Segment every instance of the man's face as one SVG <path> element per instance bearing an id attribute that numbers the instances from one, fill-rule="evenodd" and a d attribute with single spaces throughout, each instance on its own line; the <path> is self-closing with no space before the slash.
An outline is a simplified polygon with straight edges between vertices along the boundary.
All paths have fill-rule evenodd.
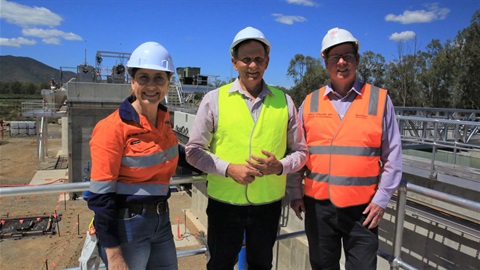
<path id="1" fill-rule="evenodd" d="M 254 40 L 250 40 L 243 43 L 241 43 L 238 49 L 236 58 L 232 56 L 232 63 L 236 71 L 238 71 L 241 82 L 249 89 L 253 88 L 257 85 L 262 82 L 263 75 L 268 66 L 269 58 L 266 54 L 265 49 L 261 42 Z"/>
<path id="2" fill-rule="evenodd" d="M 324 60 L 332 82 L 337 82 L 354 80 L 356 76 L 356 71 L 358 66 L 359 60 L 359 56 L 356 52 L 353 44 L 349 43 L 345 43 L 334 47 L 330 51 L 327 56 Z"/>

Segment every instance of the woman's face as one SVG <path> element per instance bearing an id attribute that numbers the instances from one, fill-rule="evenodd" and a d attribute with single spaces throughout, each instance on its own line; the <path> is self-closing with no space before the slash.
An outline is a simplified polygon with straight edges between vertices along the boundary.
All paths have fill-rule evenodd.
<path id="1" fill-rule="evenodd" d="M 132 94 L 135 95 L 136 99 L 143 105 L 147 105 L 151 104 L 157 106 L 165 97 L 167 93 L 169 85 L 169 77 L 165 71 L 161 71 L 148 69 L 138 69 L 131 81 Z"/>

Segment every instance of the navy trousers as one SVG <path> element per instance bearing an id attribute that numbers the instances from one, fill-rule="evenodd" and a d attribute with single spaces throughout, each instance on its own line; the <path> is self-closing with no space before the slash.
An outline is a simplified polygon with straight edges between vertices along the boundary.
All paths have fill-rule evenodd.
<path id="1" fill-rule="evenodd" d="M 251 206 L 239 206 L 223 203 L 209 198 L 207 209 L 208 221 L 208 231 L 207 240 L 210 258 L 207 264 L 207 269 L 212 270 L 234 269 L 243 241 L 245 234 L 246 252 L 246 258 L 249 269 L 272 269 L 273 247 L 275 243 L 279 225 L 279 220 L 281 212 L 281 200 L 270 204 Z"/>
<path id="2" fill-rule="evenodd" d="M 362 213 L 368 205 L 362 205 L 344 208 L 338 208 L 328 200 L 317 200 L 305 196 L 304 199 L 306 211 L 305 216 L 305 229 L 309 245 L 309 252 L 311 267 L 315 270 L 325 269 L 334 270 L 340 269 L 340 263 L 342 242 L 345 255 L 345 269 L 349 270 L 360 269 L 364 270 L 369 269 L 375 270 L 377 262 L 378 236 L 378 226 L 370 230 L 364 226 L 362 224 L 366 217 Z"/>

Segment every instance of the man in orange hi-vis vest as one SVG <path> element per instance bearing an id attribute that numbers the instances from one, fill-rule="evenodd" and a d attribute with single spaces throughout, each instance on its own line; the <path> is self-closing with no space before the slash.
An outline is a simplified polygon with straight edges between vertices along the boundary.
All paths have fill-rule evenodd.
<path id="1" fill-rule="evenodd" d="M 402 173 L 401 139 L 395 116 L 394 108 L 386 90 L 357 80 L 356 73 L 360 58 L 359 53 L 359 42 L 349 31 L 334 27 L 323 37 L 321 54 L 330 77 L 331 83 L 309 94 L 299 109 L 299 114 L 305 130 L 305 137 L 309 152 L 309 158 L 304 169 L 289 176 L 287 186 L 292 208 L 298 217 L 302 219 L 301 213 L 305 211 L 305 229 L 309 245 L 309 256 L 312 269 L 340 269 L 342 242 L 345 255 L 345 269 L 376 269 L 378 242 L 378 226 L 388 202 L 400 183 Z"/>

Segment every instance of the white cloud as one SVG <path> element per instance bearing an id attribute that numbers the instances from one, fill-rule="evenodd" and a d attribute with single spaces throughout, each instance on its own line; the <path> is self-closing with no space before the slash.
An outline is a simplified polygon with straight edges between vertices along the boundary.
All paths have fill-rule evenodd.
<path id="1" fill-rule="evenodd" d="M 309 0 L 286 0 L 287 3 L 292 4 L 306 6 L 317 6 L 317 3 L 313 2 L 315 1 Z"/>
<path id="2" fill-rule="evenodd" d="M 23 35 L 28 36 L 41 38 L 45 40 L 51 39 L 54 38 L 59 39 L 59 38 L 67 40 L 83 40 L 80 36 L 70 32 L 71 33 L 66 33 L 57 29 L 47 29 L 33 28 L 29 28 L 27 29 L 23 29 L 22 31 Z M 49 42 L 48 44 L 60 44 L 58 43 L 53 43 Z"/>
<path id="3" fill-rule="evenodd" d="M 0 19 L 4 19 L 7 23 L 16 25 L 22 27 L 22 34 L 28 37 L 41 38 L 43 43 L 47 44 L 56 45 L 61 44 L 61 40 L 67 40 L 72 41 L 79 40 L 83 40 L 82 37 L 71 32 L 66 32 L 53 28 L 60 25 L 63 21 L 62 17 L 45 8 L 33 6 L 33 7 L 28 6 L 4 0 L 0 0 Z M 23 37 L 15 38 L 9 38 L 1 37 L 1 41 L 0 46 L 9 46 L 20 47 L 23 45 L 33 45 L 37 43 L 35 40 L 27 39 Z M 50 27 L 50 29 L 35 28 L 35 26 L 43 26 Z"/>
<path id="4" fill-rule="evenodd" d="M 4 38 L 0 37 L 0 46 L 15 47 L 20 47 L 23 45 L 33 45 L 37 43 L 35 40 L 30 40 L 23 37 L 15 38 Z"/>
<path id="5" fill-rule="evenodd" d="M 42 39 L 43 43 L 48 44 L 55 45 L 59 45 L 61 42 L 59 38 L 55 37 L 50 37 Z"/>
<path id="6" fill-rule="evenodd" d="M 275 13 L 271 15 L 275 17 L 276 17 L 276 21 L 281 23 L 291 25 L 294 23 L 299 22 L 303 22 L 307 19 L 301 16 L 289 16 L 277 13 Z"/>
<path id="7" fill-rule="evenodd" d="M 390 40 L 397 41 L 408 41 L 406 40 L 414 39 L 416 35 L 413 31 L 405 31 L 398 33 L 396 32 L 390 35 L 389 38 Z"/>
<path id="8" fill-rule="evenodd" d="M 41 7 L 32 7 L 4 0 L 0 0 L 1 9 L 0 10 L 0 18 L 5 19 L 8 23 L 24 27 L 31 25 L 43 25 L 53 27 L 60 25 L 63 19 L 59 15 L 52 12 L 48 9 Z"/>
<path id="9" fill-rule="evenodd" d="M 444 20 L 450 11 L 450 9 L 446 8 L 440 8 L 437 3 L 433 3 L 435 4 L 430 4 L 426 5 L 427 10 L 419 10 L 411 11 L 407 10 L 402 13 L 404 14 L 396 15 L 392 14 L 388 14 L 385 18 L 386 21 L 398 22 L 402 24 L 423 23 L 428 23 L 437 20 Z"/>

